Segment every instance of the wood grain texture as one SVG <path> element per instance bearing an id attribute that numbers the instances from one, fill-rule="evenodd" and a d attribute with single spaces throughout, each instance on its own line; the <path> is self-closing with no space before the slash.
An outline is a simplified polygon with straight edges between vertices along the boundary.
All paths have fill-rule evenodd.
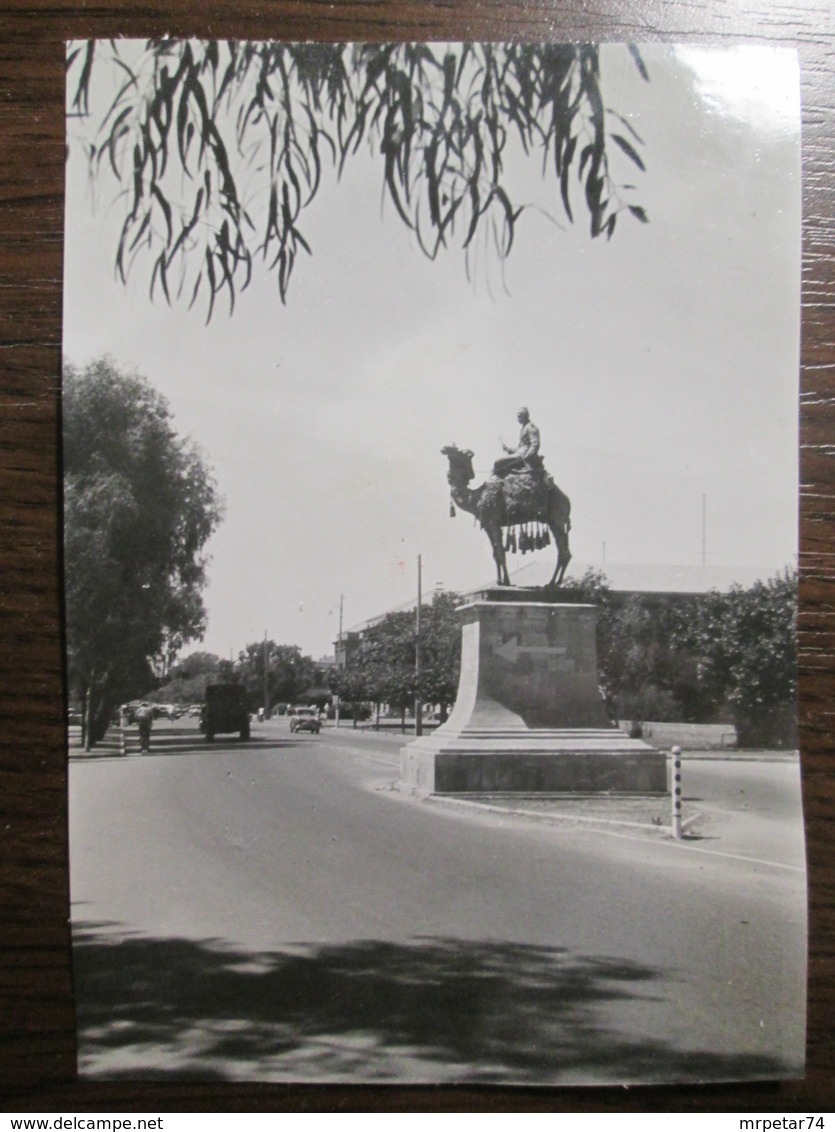
<path id="1" fill-rule="evenodd" d="M 612 0 L 555 2 L 511 0 L 317 2 L 313 0 L 182 0 L 175 13 L 159 2 L 30 3 L 4 0 L 0 14 L 0 653 L 0 1108 L 73 1111 L 398 1110 L 416 1111 L 703 1110 L 816 1111 L 834 1107 L 835 1015 L 835 770 L 833 675 L 835 671 L 835 319 L 835 200 L 835 78 L 830 0 Z M 58 438 L 64 150 L 64 42 L 67 38 L 165 35 L 315 39 L 565 39 L 777 44 L 798 47 L 802 66 L 804 203 L 801 431 L 801 720 L 811 911 L 808 1074 L 803 1082 L 672 1089 L 593 1090 L 504 1090 L 144 1084 L 96 1085 L 76 1082 L 68 917 L 67 822 L 60 605 Z"/>

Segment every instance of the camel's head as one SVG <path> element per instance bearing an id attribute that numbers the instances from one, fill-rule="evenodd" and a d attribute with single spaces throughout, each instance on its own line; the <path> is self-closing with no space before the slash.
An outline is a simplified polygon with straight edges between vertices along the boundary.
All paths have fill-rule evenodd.
<path id="1" fill-rule="evenodd" d="M 469 450 L 459 450 L 455 445 L 443 447 L 442 452 L 449 460 L 448 479 L 449 485 L 462 484 L 467 484 L 474 478 L 473 459 L 473 452 Z"/>

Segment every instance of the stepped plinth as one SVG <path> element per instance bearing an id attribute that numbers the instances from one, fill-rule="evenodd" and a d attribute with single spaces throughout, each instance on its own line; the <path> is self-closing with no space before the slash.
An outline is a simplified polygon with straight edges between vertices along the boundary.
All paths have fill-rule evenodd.
<path id="1" fill-rule="evenodd" d="M 401 749 L 401 790 L 422 795 L 454 793 L 662 794 L 667 792 L 666 756 L 640 740 L 631 738 L 610 723 L 598 684 L 595 606 L 544 600 L 520 600 L 519 590 L 489 591 L 458 610 L 462 628 L 462 659 L 457 700 L 449 719 L 435 731 Z"/>

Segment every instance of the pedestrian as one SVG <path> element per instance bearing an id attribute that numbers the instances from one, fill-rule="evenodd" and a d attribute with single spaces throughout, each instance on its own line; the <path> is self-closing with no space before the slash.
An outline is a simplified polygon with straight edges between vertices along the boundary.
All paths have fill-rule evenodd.
<path id="1" fill-rule="evenodd" d="M 143 701 L 140 706 L 136 711 L 135 716 L 139 728 L 140 750 L 140 754 L 147 754 L 150 750 L 150 740 L 152 725 L 154 717 L 154 710 L 151 704 Z"/>

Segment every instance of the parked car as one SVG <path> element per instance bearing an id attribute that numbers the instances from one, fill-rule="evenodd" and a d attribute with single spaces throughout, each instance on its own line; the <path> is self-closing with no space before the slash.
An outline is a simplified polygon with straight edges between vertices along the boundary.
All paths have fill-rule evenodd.
<path id="1" fill-rule="evenodd" d="M 119 710 L 119 720 L 123 717 L 128 725 L 132 724 L 136 722 L 136 712 L 141 705 L 143 701 L 138 700 L 135 700 L 122 704 Z"/>
<path id="2" fill-rule="evenodd" d="M 179 718 L 180 712 L 177 705 L 166 703 L 153 703 L 155 718 L 165 718 L 171 720 L 175 720 Z"/>
<path id="3" fill-rule="evenodd" d="M 188 717 L 200 717 L 202 712 L 202 704 L 192 704 L 188 709 Z"/>
<path id="4" fill-rule="evenodd" d="M 246 689 L 240 684 L 211 684 L 206 687 L 205 698 L 200 717 L 200 726 L 208 742 L 213 741 L 216 734 L 238 732 L 242 740 L 248 740 L 250 736 L 250 717 L 248 707 Z"/>
<path id="5" fill-rule="evenodd" d="M 290 716 L 290 728 L 291 732 L 308 731 L 312 733 L 318 734 L 321 728 L 321 721 L 318 710 L 315 707 L 301 706 L 294 707 Z"/>

